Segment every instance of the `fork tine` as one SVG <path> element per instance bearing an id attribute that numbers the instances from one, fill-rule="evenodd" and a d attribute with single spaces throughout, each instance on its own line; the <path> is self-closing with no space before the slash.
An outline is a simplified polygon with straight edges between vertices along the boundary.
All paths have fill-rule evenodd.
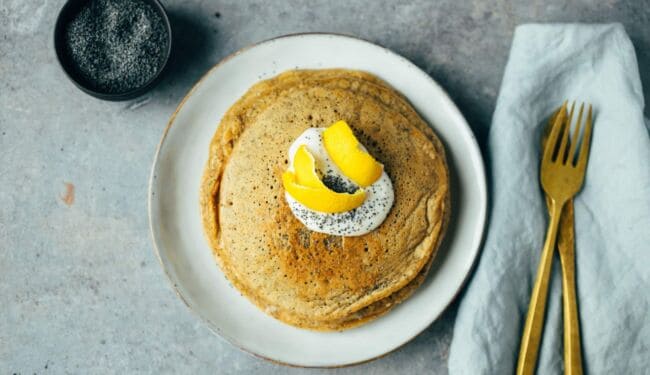
<path id="1" fill-rule="evenodd" d="M 550 162 L 557 145 L 560 132 L 560 128 L 561 128 L 566 116 L 566 111 L 567 101 L 565 101 L 562 106 L 558 111 L 558 113 L 556 116 L 549 135 L 548 136 L 544 150 L 542 161 L 545 162 Z"/>
<path id="2" fill-rule="evenodd" d="M 567 157 L 567 164 L 574 165 L 574 160 L 576 156 L 575 153 L 576 148 L 581 127 L 583 112 L 584 106 L 583 102 L 580 107 L 579 113 L 577 121 L 573 135 L 572 135 L 570 147 Z"/>
<path id="3" fill-rule="evenodd" d="M 580 170 L 584 171 L 587 163 L 589 152 L 591 135 L 592 131 L 592 107 L 590 104 L 585 125 L 584 135 L 578 157 L 578 160 L 576 165 Z"/>
<path id="4" fill-rule="evenodd" d="M 570 128 L 571 126 L 573 114 L 574 113 L 575 101 L 572 104 L 571 109 L 565 123 L 562 136 L 561 143 L 558 150 L 556 161 L 564 165 L 566 158 L 566 153 L 567 149 L 566 149 L 568 141 Z"/>

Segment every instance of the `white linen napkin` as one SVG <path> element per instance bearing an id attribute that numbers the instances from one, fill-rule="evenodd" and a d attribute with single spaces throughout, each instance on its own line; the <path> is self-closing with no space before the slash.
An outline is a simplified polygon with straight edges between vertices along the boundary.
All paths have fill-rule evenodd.
<path id="1" fill-rule="evenodd" d="M 644 101 L 634 49 L 621 24 L 530 24 L 517 27 L 494 114 L 488 143 L 492 206 L 484 248 L 474 274 L 460 303 L 450 350 L 449 369 L 451 374 L 511 374 L 515 371 L 521 335 L 546 231 L 548 217 L 539 180 L 541 132 L 551 114 L 565 99 L 590 102 L 594 109 L 594 126 L 590 157 L 583 190 L 575 198 L 576 258 L 578 298 L 584 367 L 586 374 L 650 374 L 650 138 L 643 117 Z M 563 370 L 561 281 L 558 257 L 556 251 L 547 308 L 547 315 L 538 364 L 538 374 L 560 374 Z"/>

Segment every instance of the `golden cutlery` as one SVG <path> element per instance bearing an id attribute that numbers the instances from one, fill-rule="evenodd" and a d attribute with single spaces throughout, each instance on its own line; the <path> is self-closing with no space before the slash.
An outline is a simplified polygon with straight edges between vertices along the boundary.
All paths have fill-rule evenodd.
<path id="1" fill-rule="evenodd" d="M 563 296 L 564 341 L 564 358 L 565 374 L 570 375 L 580 375 L 583 373 L 582 368 L 582 363 L 579 322 L 579 316 L 577 302 L 575 271 L 574 223 L 573 201 L 569 201 L 564 209 L 560 223 L 561 228 L 559 233 L 558 246 L 560 257 L 562 272 Z"/>
<path id="2" fill-rule="evenodd" d="M 589 151 L 589 147 L 592 127 L 591 121 L 592 113 L 590 105 L 580 148 L 576 156 L 580 133 L 584 104 L 582 104 L 571 142 L 569 144 L 569 136 L 574 110 L 573 104 L 568 117 L 566 113 L 566 101 L 556 118 L 543 153 L 540 176 L 542 186 L 550 202 L 550 220 L 534 286 L 531 295 L 530 303 L 522 337 L 517 368 L 517 374 L 533 374 L 536 366 L 544 319 L 553 254 L 553 250 L 555 246 L 561 213 L 564 206 L 580 189 L 583 183 Z M 575 343 L 579 343 L 579 335 L 572 331 L 571 337 L 565 334 L 565 340 L 570 339 L 569 349 L 575 347 Z M 577 323 L 577 309 L 574 303 L 572 316 Z M 567 299 L 571 294 L 575 303 L 575 288 L 567 292 Z M 575 358 L 575 352 L 572 352 L 572 358 Z"/>
<path id="3" fill-rule="evenodd" d="M 573 203 L 573 199 L 569 199 L 564 208 L 560 220 L 557 246 L 560 257 L 562 271 L 564 327 L 564 358 L 565 374 L 575 375 L 582 374 L 582 362 L 580 336 L 579 319 L 575 281 L 575 239 Z M 559 113 L 559 109 L 551 118 L 545 130 L 542 142 L 542 149 L 544 149 L 555 119 Z M 550 213 L 550 200 L 546 196 L 546 203 Z"/>

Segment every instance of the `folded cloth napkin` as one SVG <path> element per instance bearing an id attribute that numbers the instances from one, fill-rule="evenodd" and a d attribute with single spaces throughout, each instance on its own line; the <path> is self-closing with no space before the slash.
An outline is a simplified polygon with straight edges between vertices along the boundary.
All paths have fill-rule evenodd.
<path id="1" fill-rule="evenodd" d="M 451 374 L 511 374 L 515 371 L 521 336 L 545 235 L 548 215 L 539 181 L 541 133 L 551 114 L 565 99 L 590 102 L 594 109 L 594 126 L 590 157 L 583 188 L 575 200 L 576 256 L 578 298 L 584 369 L 586 374 L 650 374 L 650 139 L 643 117 L 644 101 L 634 49 L 621 24 L 594 25 L 574 24 L 530 24 L 517 27 L 493 118 L 488 144 L 491 175 L 492 209 L 484 248 L 474 274 L 460 303 L 450 351 L 449 368 Z M 560 270 L 557 252 L 554 261 L 545 326 L 538 362 L 538 374 L 558 374 L 563 372 L 563 333 Z"/>

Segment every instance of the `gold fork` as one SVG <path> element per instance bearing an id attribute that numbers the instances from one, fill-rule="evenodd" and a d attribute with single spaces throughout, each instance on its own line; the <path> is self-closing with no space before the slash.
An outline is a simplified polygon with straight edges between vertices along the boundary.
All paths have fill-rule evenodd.
<path id="1" fill-rule="evenodd" d="M 517 374 L 533 374 L 535 370 L 543 325 L 553 253 L 556 241 L 559 221 L 564 204 L 579 191 L 583 183 L 588 157 L 592 126 L 592 111 L 590 106 L 588 112 L 583 138 L 576 160 L 576 149 L 578 144 L 584 105 L 581 107 L 576 127 L 570 144 L 569 137 L 574 104 L 567 118 L 566 111 L 566 101 L 557 116 L 542 157 L 540 179 L 544 190 L 550 202 L 550 220 L 537 274 L 531 297 L 530 303 L 522 337 L 517 368 Z M 575 349 L 575 343 L 579 343 L 579 332 L 571 333 L 569 347 Z M 577 324 L 577 308 L 572 318 Z M 575 302 L 575 287 L 567 295 L 572 294 Z M 568 339 L 565 333 L 565 346 Z M 581 349 L 577 346 L 577 353 Z"/>
<path id="2" fill-rule="evenodd" d="M 575 282 L 575 241 L 574 218 L 573 199 L 569 199 L 563 209 L 559 225 L 558 234 L 557 247 L 560 257 L 562 272 L 562 279 L 563 293 L 562 291 L 564 322 L 564 360 L 565 374 L 570 375 L 577 375 L 582 374 L 582 360 L 580 338 L 579 318 Z M 542 137 L 542 151 L 547 144 L 548 136 L 555 122 L 556 116 L 560 114 L 560 109 L 551 117 Z M 550 201 L 547 196 L 546 203 L 550 211 Z"/>

